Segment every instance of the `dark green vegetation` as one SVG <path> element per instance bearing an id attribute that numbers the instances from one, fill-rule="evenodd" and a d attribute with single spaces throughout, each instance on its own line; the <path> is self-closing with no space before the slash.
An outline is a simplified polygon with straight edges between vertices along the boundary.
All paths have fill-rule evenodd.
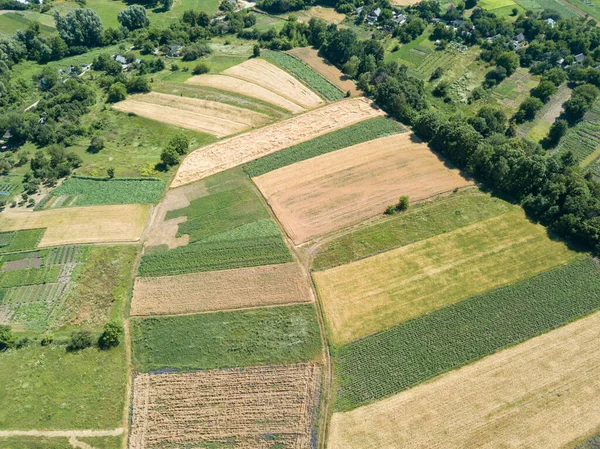
<path id="1" fill-rule="evenodd" d="M 32 344 L 23 348 L 10 350 L 0 354 L 0 414 L 0 430 L 17 429 L 21 430 L 34 429 L 46 430 L 69 429 L 111 429 L 121 426 L 126 388 L 126 360 L 123 346 L 106 351 L 91 348 L 75 352 L 67 352 L 64 346 L 53 344 L 44 347 L 37 344 Z"/>
<path id="2" fill-rule="evenodd" d="M 289 306 L 173 317 L 138 319 L 132 320 L 132 329 L 133 361 L 137 370 L 144 372 L 166 369 L 190 370 L 197 369 L 208 369 L 314 360 L 321 352 L 321 338 L 314 305 L 295 305 Z"/>
<path id="3" fill-rule="evenodd" d="M 269 61 L 283 68 L 305 82 L 306 85 L 328 100 L 333 101 L 341 99 L 344 95 L 340 90 L 321 75 L 315 71 L 309 66 L 295 57 L 281 52 L 265 51 L 262 56 Z"/>
<path id="4" fill-rule="evenodd" d="M 74 177 L 65 181 L 58 187 L 51 192 L 54 197 L 61 197 L 61 205 L 82 206 L 116 204 L 149 203 L 157 203 L 160 199 L 165 186 L 164 182 L 156 179 L 101 179 Z"/>
<path id="5" fill-rule="evenodd" d="M 33 229 L 29 230 L 24 230 L 9 232 L 4 232 L 0 233 L 0 253 L 4 253 L 20 251 L 24 251 L 36 248 L 44 233 L 44 229 Z"/>
<path id="6" fill-rule="evenodd" d="M 172 275 L 193 272 L 218 270 L 289 262 L 293 259 L 277 226 L 272 220 L 249 180 L 240 169 L 234 169 L 212 177 L 202 182 L 208 191 L 207 195 L 191 201 L 188 207 L 168 212 L 167 219 L 183 216 L 189 218 L 179 226 L 178 235 L 188 234 L 191 238 L 188 245 L 169 250 L 159 250 L 145 254 L 142 258 L 139 271 L 142 276 Z"/>
<path id="7" fill-rule="evenodd" d="M 509 211 L 513 208 L 510 204 L 473 189 L 443 197 L 430 203 L 424 203 L 413 208 L 403 214 L 394 216 L 342 236 L 337 239 L 325 243 L 319 249 L 313 261 L 312 268 L 318 270 L 324 269 L 343 264 L 381 252 L 405 245 L 462 227 Z"/>
<path id="8" fill-rule="evenodd" d="M 335 370 L 337 382 L 336 411 L 348 410 L 393 394 L 447 371 L 471 362 L 506 347 L 565 324 L 600 308 L 600 267 L 594 259 L 586 258 L 510 286 L 503 287 L 474 297 L 341 347 L 335 351 Z"/>
<path id="9" fill-rule="evenodd" d="M 321 155 L 330 152 L 338 150 L 367 141 L 403 132 L 405 128 L 396 121 L 383 117 L 377 117 L 324 135 L 300 144 L 293 146 L 246 164 L 242 169 L 251 177 L 259 176 L 273 170 Z"/>
<path id="10" fill-rule="evenodd" d="M 578 163 L 583 161 L 595 151 L 600 143 L 600 104 L 596 103 L 586 114 L 584 120 L 578 123 L 567 132 L 556 149 L 556 154 L 561 155 L 567 152 L 571 152 Z"/>

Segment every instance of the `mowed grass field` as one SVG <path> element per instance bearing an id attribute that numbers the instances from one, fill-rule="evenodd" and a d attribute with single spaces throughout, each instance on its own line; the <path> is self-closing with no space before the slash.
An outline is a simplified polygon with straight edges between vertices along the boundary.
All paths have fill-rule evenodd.
<path id="1" fill-rule="evenodd" d="M 517 210 L 406 246 L 341 266 L 313 274 L 323 305 L 333 344 L 340 345 L 419 316 L 460 300 L 505 284 L 518 281 L 576 258 L 577 254 L 569 250 L 564 243 L 550 240 L 543 226 L 533 224 L 526 219 L 522 210 Z"/>
<path id="2" fill-rule="evenodd" d="M 321 340 L 315 307 L 311 305 L 293 305 L 288 306 L 171 317 L 131 319 L 131 329 L 134 367 L 141 372 L 146 372 L 167 369 L 187 370 L 238 367 L 300 361 L 310 361 L 321 355 Z"/>
<path id="3" fill-rule="evenodd" d="M 583 435 L 591 435 L 596 431 L 600 422 L 600 377 L 596 375 L 600 367 L 600 353 L 597 349 L 597 343 L 600 338 L 600 312 L 451 372 L 432 382 L 421 385 L 387 399 L 344 413 L 334 413 L 330 428 L 328 447 L 334 449 L 411 448 L 524 447 L 536 449 L 556 449 L 569 447 Z"/>

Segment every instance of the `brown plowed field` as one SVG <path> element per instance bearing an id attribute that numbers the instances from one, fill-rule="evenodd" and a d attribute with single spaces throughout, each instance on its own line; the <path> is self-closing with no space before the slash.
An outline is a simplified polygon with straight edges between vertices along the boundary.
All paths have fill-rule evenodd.
<path id="1" fill-rule="evenodd" d="M 210 87 L 217 89 L 228 91 L 255 98 L 272 104 L 295 113 L 303 112 L 305 109 L 297 104 L 270 90 L 264 88 L 256 84 L 240 79 L 228 76 L 220 75 L 198 75 L 187 80 L 186 83 Z"/>
<path id="2" fill-rule="evenodd" d="M 600 340 L 600 312 L 444 375 L 436 380 L 383 400 L 345 413 L 334 413 L 330 428 L 328 449 L 454 449 L 477 448 L 485 449 L 508 448 L 553 449 L 572 447 L 577 438 L 595 433 L 600 425 L 600 352 L 597 345 Z"/>
<path id="3" fill-rule="evenodd" d="M 324 101 L 315 93 L 291 75 L 267 61 L 260 59 L 250 59 L 240 64 L 232 67 L 224 71 L 223 74 L 237 78 L 256 84 L 274 92 L 306 108 L 314 108 L 324 104 Z"/>
<path id="4" fill-rule="evenodd" d="M 353 81 L 349 79 L 336 67 L 332 64 L 326 61 L 318 55 L 318 51 L 310 47 L 298 47 L 286 52 L 300 59 L 344 92 L 350 91 L 353 96 L 359 95 L 360 93 Z"/>
<path id="5" fill-rule="evenodd" d="M 197 131 L 212 134 L 218 137 L 222 137 L 241 132 L 250 128 L 262 126 L 270 120 L 266 115 L 222 103 L 204 100 L 152 92 L 147 94 L 130 96 L 125 100 L 115 104 L 113 108 L 125 112 L 131 112 L 144 117 Z"/>
<path id="6" fill-rule="evenodd" d="M 313 300 L 308 281 L 297 263 L 283 264 L 172 276 L 151 278 L 146 277 L 136 278 L 130 315 L 148 315 L 175 314 L 233 309 L 269 305 L 309 302 Z"/>
<path id="7" fill-rule="evenodd" d="M 36 212 L 24 211 L 6 211 L 0 214 L 0 232 L 27 229 L 46 228 L 40 243 L 39 247 L 86 243 L 131 242 L 139 241 L 149 212 L 149 205 L 115 205 L 80 207 L 48 210 Z"/>
<path id="8" fill-rule="evenodd" d="M 400 195 L 408 195 L 412 203 L 461 187 L 472 185 L 456 171 L 447 168 L 429 148 L 408 132 L 366 142 L 278 169 L 253 179 L 265 196 L 289 235 L 296 244 L 303 243 L 315 236 L 329 232 L 383 213 L 388 205 L 397 203 Z"/>
<path id="9" fill-rule="evenodd" d="M 215 143 L 199 149 L 188 155 L 180 167 L 171 186 L 172 188 L 193 182 L 294 145 L 371 118 L 384 115 L 382 111 L 374 107 L 368 99 L 361 97 L 334 103 L 278 123 L 267 126 L 258 130 Z"/>
<path id="10" fill-rule="evenodd" d="M 198 447 L 202 445 L 226 446 L 235 442 L 232 448 L 241 449 L 274 448 L 311 449 L 312 430 L 319 393 L 320 375 L 318 366 L 311 364 L 298 364 L 291 366 L 268 366 L 239 369 L 213 370 L 182 374 L 140 374 L 134 379 L 133 420 L 129 449 L 147 449 L 167 447 Z"/>

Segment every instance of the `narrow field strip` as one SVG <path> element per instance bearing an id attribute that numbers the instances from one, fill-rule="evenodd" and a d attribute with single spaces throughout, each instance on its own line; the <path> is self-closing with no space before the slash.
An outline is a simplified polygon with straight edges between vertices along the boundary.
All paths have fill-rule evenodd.
<path id="1" fill-rule="evenodd" d="M 253 179 L 269 203 L 291 239 L 298 245 L 320 235 L 333 231 L 383 213 L 388 205 L 396 203 L 401 195 L 408 195 L 413 203 L 462 187 L 469 186 L 473 184 L 461 176 L 458 170 L 450 169 L 423 143 L 412 134 L 402 133 L 362 143 L 278 169 Z"/>
<path id="2" fill-rule="evenodd" d="M 39 243 L 40 247 L 85 243 L 134 242 L 139 241 L 149 212 L 149 205 L 120 205 L 92 206 L 34 212 L 26 211 L 4 211 L 0 216 L 0 231 L 14 231 L 30 229 L 46 228 Z"/>
<path id="3" fill-rule="evenodd" d="M 262 59 L 250 59 L 240 64 L 232 67 L 224 71 L 223 74 L 250 82 L 269 90 L 305 108 L 310 109 L 323 105 L 324 101 L 315 93 L 287 72 L 268 62 Z"/>
<path id="4" fill-rule="evenodd" d="M 287 366 L 252 367 L 241 369 L 216 370 L 182 374 L 139 374 L 134 381 L 132 428 L 129 449 L 149 449 L 165 447 L 214 447 L 229 446 L 233 440 L 238 448 L 274 447 L 301 449 L 312 447 L 313 433 L 319 400 L 320 378 L 320 368 L 314 364 L 299 363 Z"/>
<path id="5" fill-rule="evenodd" d="M 275 124 L 267 126 L 261 129 L 212 144 L 194 151 L 184 159 L 171 185 L 172 188 L 193 182 L 300 143 L 371 118 L 385 115 L 382 111 L 374 107 L 368 99 L 363 97 L 337 102 Z"/>
<path id="6" fill-rule="evenodd" d="M 475 294 L 482 293 L 505 284 L 518 281 L 577 258 L 577 253 L 570 251 L 564 243 L 550 240 L 543 226 L 533 224 L 526 219 L 523 211 L 520 209 L 403 247 L 331 269 L 312 273 L 321 298 L 333 343 L 340 345 L 422 315 Z"/>
<path id="7" fill-rule="evenodd" d="M 19 436 L 51 437 L 69 437 L 73 436 L 78 437 L 101 437 L 118 436 L 123 434 L 124 430 L 122 427 L 110 430 L 0 430 L 0 438 Z"/>
<path id="8" fill-rule="evenodd" d="M 143 278 L 136 278 L 130 314 L 135 316 L 169 314 L 180 314 L 264 306 L 268 305 L 287 304 L 313 301 L 308 279 L 296 263 L 273 265 L 167 277 Z"/>
<path id="9" fill-rule="evenodd" d="M 425 448 L 430 449 L 525 447 L 535 449 L 556 449 L 567 447 L 583 435 L 593 434 L 600 424 L 600 378 L 597 374 L 600 369 L 600 351 L 596 350 L 600 337 L 600 312 L 447 374 L 435 381 L 349 412 L 334 414 L 329 433 L 329 449 Z"/>
<path id="10" fill-rule="evenodd" d="M 232 92 L 251 97 L 267 102 L 287 110 L 293 113 L 300 113 L 305 111 L 305 108 L 282 96 L 272 91 L 253 83 L 233 77 L 224 75 L 214 75 L 207 74 L 194 76 L 185 81 L 186 83 L 196 85 L 204 86 L 222 90 Z"/>
<path id="11" fill-rule="evenodd" d="M 4 232 L 0 232 L 0 253 L 7 253 L 17 251 L 23 251 L 35 249 L 38 245 L 46 229 L 28 229 L 26 230 L 20 230 Z"/>
<path id="12" fill-rule="evenodd" d="M 212 134 L 218 137 L 222 137 L 244 131 L 250 128 L 262 126 L 271 120 L 268 116 L 245 109 L 217 102 L 152 92 L 147 94 L 133 95 L 122 101 L 113 105 L 113 108 L 123 112 L 134 113 L 141 116 L 162 122 L 201 132 Z"/>

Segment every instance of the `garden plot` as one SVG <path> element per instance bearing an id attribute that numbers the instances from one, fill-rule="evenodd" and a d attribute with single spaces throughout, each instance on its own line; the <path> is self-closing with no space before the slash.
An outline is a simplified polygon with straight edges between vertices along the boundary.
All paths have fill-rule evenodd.
<path id="1" fill-rule="evenodd" d="M 139 241 L 149 212 L 149 205 L 110 205 L 108 206 L 100 206 L 80 207 L 65 209 L 56 209 L 36 212 L 26 211 L 6 211 L 0 214 L 0 231 L 14 231 L 28 229 L 46 228 L 39 243 L 39 247 L 86 243 L 131 242 Z"/>
<path id="2" fill-rule="evenodd" d="M 361 97 L 338 102 L 275 124 L 267 126 L 261 129 L 212 144 L 194 151 L 184 159 L 171 185 L 172 188 L 193 182 L 259 158 L 297 144 L 368 119 L 385 115 L 382 111 L 377 108 L 366 98 Z"/>
<path id="3" fill-rule="evenodd" d="M 349 412 L 334 414 L 330 429 L 328 447 L 334 449 L 409 448 L 481 448 L 520 447 L 547 449 L 568 447 L 583 435 L 594 434 L 600 424 L 600 378 L 597 374 L 600 369 L 600 352 L 596 349 L 600 336 L 600 312 L 593 315 L 447 374 L 435 381 Z"/>
<path id="4" fill-rule="evenodd" d="M 403 133 L 359 144 L 278 169 L 253 179 L 268 201 L 290 237 L 297 244 L 303 243 L 318 235 L 333 231 L 349 225 L 383 213 L 388 205 L 396 203 L 401 195 L 407 195 L 413 203 L 472 184 L 459 174 L 458 170 L 449 169 L 429 148 L 412 134 Z"/>
<path id="5" fill-rule="evenodd" d="M 287 110 L 293 113 L 299 113 L 305 111 L 303 107 L 272 91 L 253 83 L 240 79 L 229 76 L 221 75 L 211 75 L 208 74 L 195 76 L 187 80 L 186 83 L 214 88 L 231 92 L 255 98 L 272 104 Z"/>
<path id="6" fill-rule="evenodd" d="M 233 445 L 237 448 L 248 449 L 273 447 L 301 449 L 313 447 L 313 428 L 316 422 L 316 410 L 319 402 L 320 370 L 317 365 L 303 363 L 287 366 L 254 367 L 241 369 L 216 370 L 182 374 L 139 374 L 134 381 L 132 428 L 129 449 L 147 449 L 167 447 L 212 447 Z"/>
<path id="7" fill-rule="evenodd" d="M 309 109 L 323 105 L 324 101 L 315 93 L 287 72 L 264 60 L 260 59 L 250 59 L 242 63 L 224 71 L 223 74 L 250 82 L 272 91 L 281 96 L 286 98 L 303 107 Z"/>
<path id="8" fill-rule="evenodd" d="M 148 94 L 134 95 L 123 101 L 115 104 L 114 108 L 123 112 L 132 113 L 155 120 L 189 129 L 214 135 L 220 137 L 238 133 L 248 129 L 262 126 L 271 119 L 266 115 L 222 103 L 186 97 L 170 95 L 153 92 Z"/>
<path id="9" fill-rule="evenodd" d="M 545 227 L 533 224 L 526 219 L 521 209 L 406 246 L 321 272 L 315 272 L 314 277 L 331 331 L 334 342 L 338 344 L 345 343 L 411 319 L 453 303 L 472 295 L 484 292 L 496 287 L 523 279 L 574 259 L 577 255 L 560 242 L 549 240 Z"/>
<path id="10" fill-rule="evenodd" d="M 265 266 L 165 277 L 141 277 L 136 279 L 131 308 L 131 315 L 152 315 L 190 313 L 303 302 L 313 301 L 308 279 L 297 263 L 288 263 Z"/>

